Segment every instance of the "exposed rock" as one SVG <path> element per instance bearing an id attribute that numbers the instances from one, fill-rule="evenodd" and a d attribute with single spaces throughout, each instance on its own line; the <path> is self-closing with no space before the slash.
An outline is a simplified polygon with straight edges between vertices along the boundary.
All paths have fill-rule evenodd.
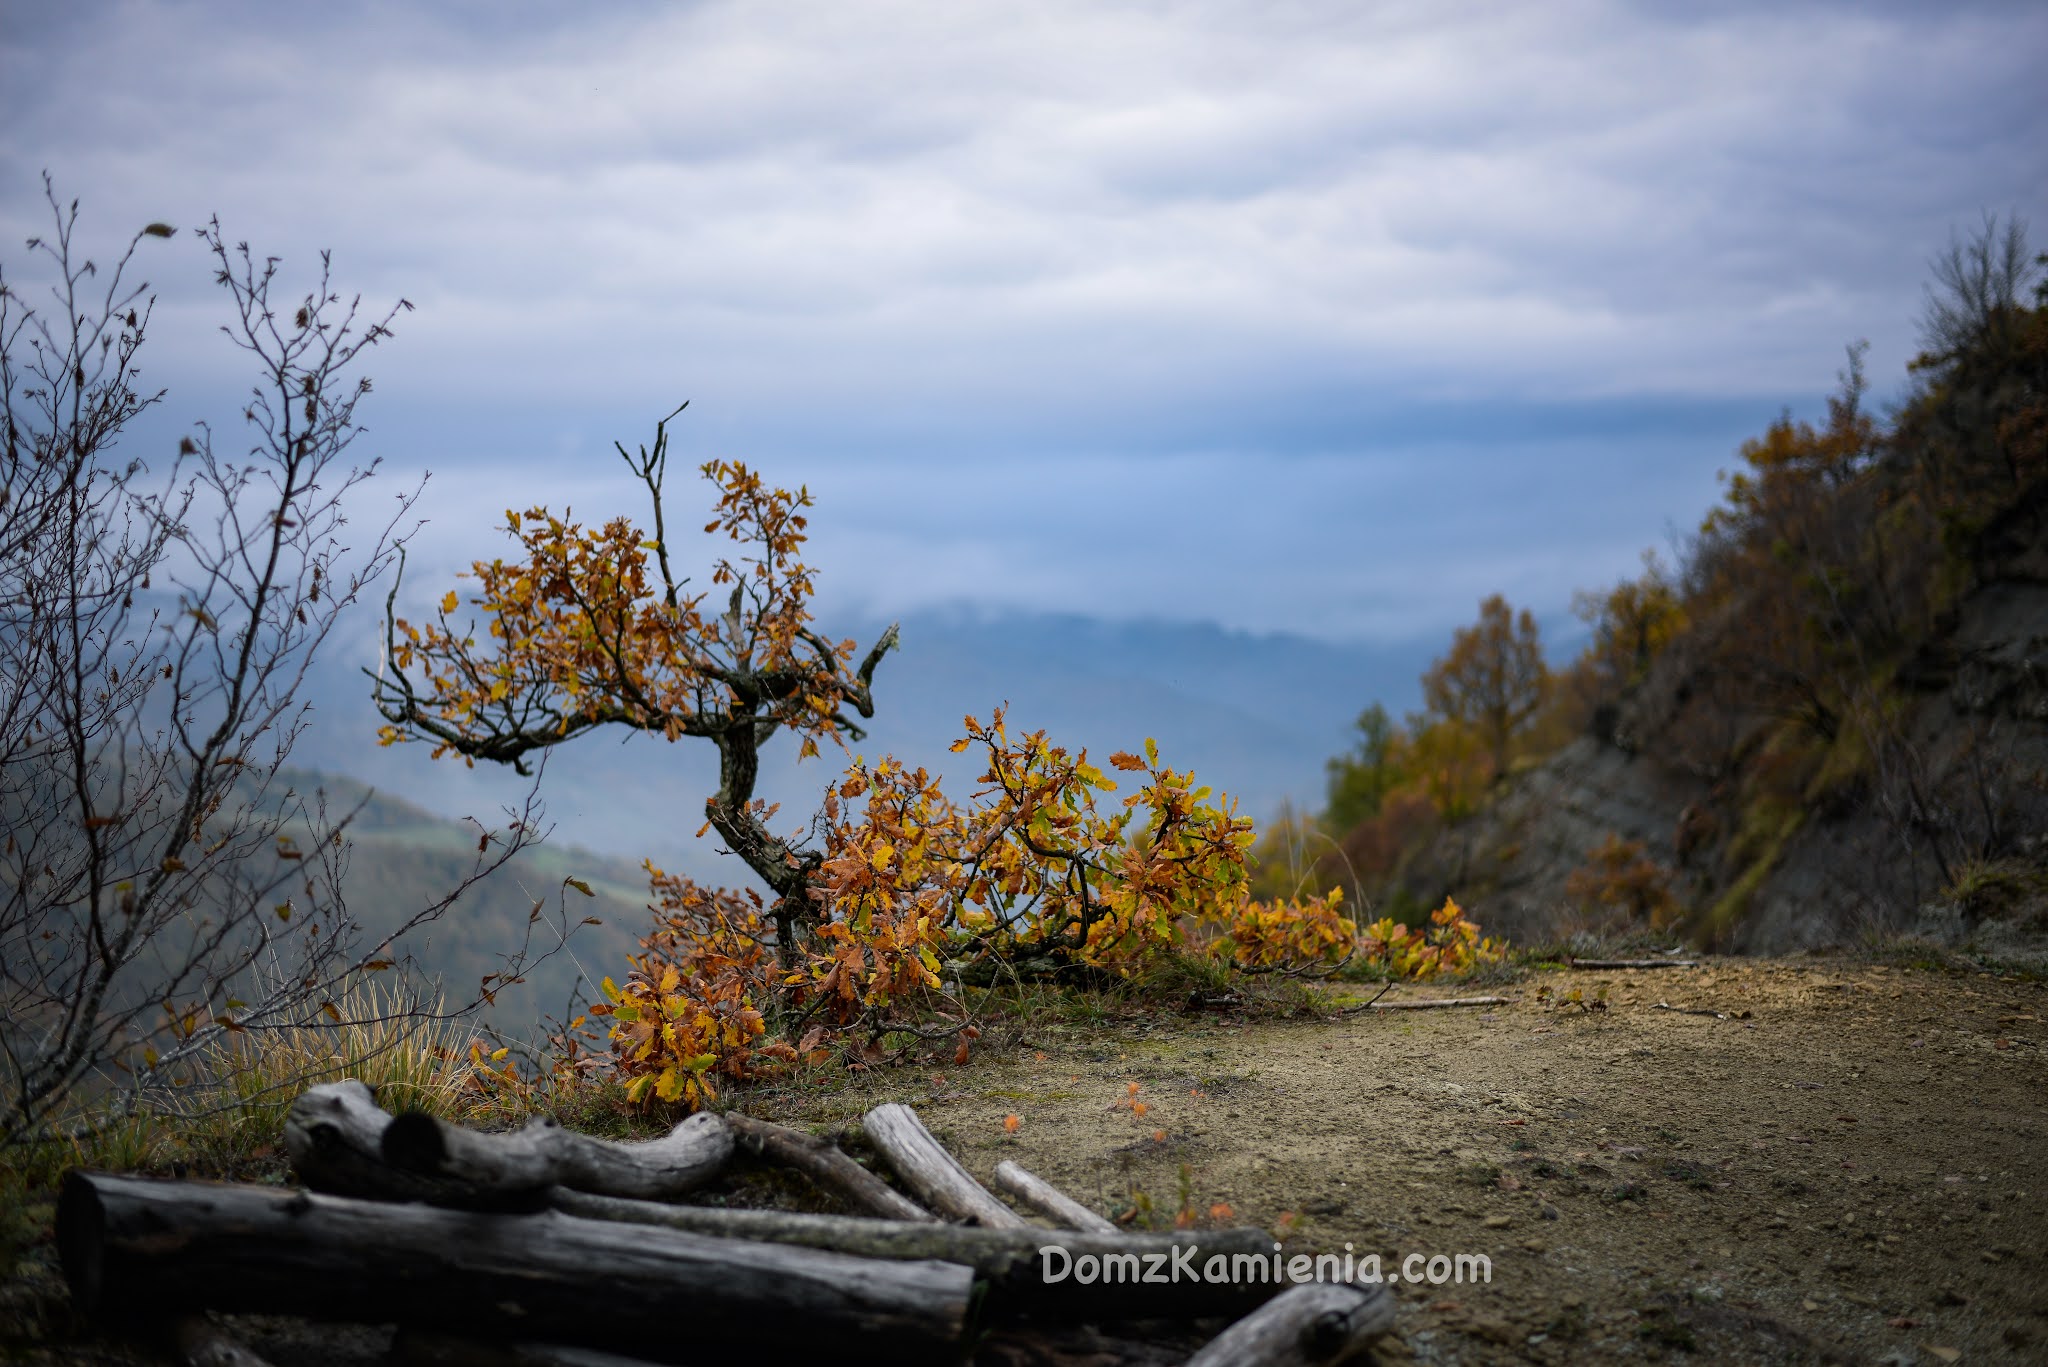
<path id="1" fill-rule="evenodd" d="M 1800 754 L 1771 748 L 1772 718 L 1725 722 L 1727 763 L 1719 773 L 1699 759 L 1698 719 L 1713 680 L 1682 677 L 1689 664 L 1675 652 L 1661 660 L 1632 698 L 1601 711 L 1587 735 L 1504 781 L 1487 807 L 1408 859 L 1399 885 L 1425 905 L 1455 894 L 1487 930 L 1527 944 L 1554 940 L 1589 917 L 1566 893 L 1567 880 L 1611 834 L 1642 845 L 1645 857 L 1671 870 L 1671 889 L 1686 912 L 1678 928 L 1715 947 L 1770 954 L 1854 942 L 1876 931 L 1910 931 L 1956 945 L 1986 941 L 2016 955 L 2048 928 L 2048 754 L 2048 496 L 2037 491 L 1980 534 L 1970 558 L 1977 581 L 1893 675 L 1891 693 L 1904 709 L 1898 743 L 1876 755 L 1814 737 Z M 1804 790 L 1789 804 L 1757 800 L 1758 772 L 1770 763 L 1792 771 Z M 1694 726 L 1690 746 L 1675 740 L 1681 721 Z"/>

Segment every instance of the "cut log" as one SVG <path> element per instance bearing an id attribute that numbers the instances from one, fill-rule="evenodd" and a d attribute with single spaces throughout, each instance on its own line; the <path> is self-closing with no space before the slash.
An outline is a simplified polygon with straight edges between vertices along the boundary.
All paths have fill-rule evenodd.
<path id="1" fill-rule="evenodd" d="M 863 1131 L 905 1184 L 928 1205 L 947 1217 L 992 1228 L 1029 1228 L 1026 1221 L 987 1191 L 938 1143 L 912 1109 L 899 1103 L 886 1103 L 871 1110 L 863 1119 Z"/>
<path id="2" fill-rule="evenodd" d="M 1004 1160 L 994 1170 L 995 1184 L 1032 1209 L 1052 1220 L 1058 1228 L 1101 1233 L 1117 1233 L 1117 1227 L 1107 1219 L 1075 1201 L 1053 1186 L 1012 1161 Z"/>
<path id="3" fill-rule="evenodd" d="M 1606 960 L 1576 959 L 1566 961 L 1569 968 L 1587 970 L 1692 968 L 1700 967 L 1700 961 L 1676 959 L 1628 959 Z"/>
<path id="4" fill-rule="evenodd" d="M 932 1259 L 971 1266 L 986 1286 L 982 1315 L 991 1323 L 1194 1319 L 1243 1313 L 1276 1295 L 1279 1285 L 1203 1276 L 1211 1256 L 1254 1258 L 1263 1277 L 1276 1245 L 1267 1231 L 1245 1228 L 1153 1234 L 1101 1233 L 1030 1228 L 1003 1229 L 760 1210 L 717 1209 L 631 1201 L 560 1190 L 552 1196 L 556 1209 L 581 1217 L 653 1225 L 746 1241 L 795 1244 L 876 1259 Z M 1094 1272 L 1085 1283 L 1074 1272 L 1080 1258 L 1092 1255 Z"/>
<path id="5" fill-rule="evenodd" d="M 1186 1367 L 1332 1367 L 1363 1355 L 1395 1322 L 1395 1300 L 1384 1285 L 1363 1286 L 1343 1283 L 1310 1283 L 1295 1286 L 1232 1326 L 1188 1360 Z"/>
<path id="6" fill-rule="evenodd" d="M 545 1204 L 545 1190 L 556 1185 L 637 1198 L 667 1198 L 692 1190 L 722 1170 L 730 1155 L 732 1138 L 721 1118 L 704 1112 L 688 1117 L 663 1138 L 639 1143 L 614 1143 L 575 1133 L 542 1116 L 520 1131 L 496 1135 L 470 1131 L 418 1111 L 394 1117 L 378 1107 L 369 1088 L 357 1080 L 309 1087 L 294 1103 L 286 1122 L 286 1144 L 300 1178 L 313 1188 L 338 1195 L 404 1200 L 475 1209 L 537 1209 Z"/>
<path id="7" fill-rule="evenodd" d="M 407 1326 L 473 1336 L 480 1331 L 661 1360 L 807 1360 L 828 1342 L 834 1359 L 956 1361 L 968 1339 L 974 1272 L 965 1266 L 928 1260 L 884 1262 L 821 1251 L 580 1219 L 554 1211 L 513 1215 L 365 1201 L 258 1186 L 156 1181 L 75 1171 L 66 1176 L 57 1213 L 57 1243 L 75 1307 L 84 1315 L 167 1315 L 209 1309 Z"/>
<path id="8" fill-rule="evenodd" d="M 371 1088 L 357 1079 L 349 1079 L 306 1088 L 294 1101 L 286 1117 L 283 1137 L 295 1171 L 307 1186 L 330 1194 L 377 1199 L 422 1200 L 450 1206 L 473 1206 L 492 1203 L 492 1196 L 419 1174 L 393 1169 L 384 1159 L 380 1145 L 393 1116 L 377 1105 Z"/>
<path id="9" fill-rule="evenodd" d="M 935 1223 L 938 1218 L 887 1184 L 828 1141 L 780 1125 L 733 1113 L 724 1118 L 738 1146 L 754 1156 L 801 1172 L 822 1189 L 845 1200 L 857 1210 L 885 1219 Z"/>

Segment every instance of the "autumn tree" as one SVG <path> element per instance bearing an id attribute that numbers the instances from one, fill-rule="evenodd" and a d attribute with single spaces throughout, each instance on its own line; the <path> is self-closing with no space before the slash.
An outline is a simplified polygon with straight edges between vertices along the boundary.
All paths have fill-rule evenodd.
<path id="1" fill-rule="evenodd" d="M 1327 761 L 1327 804 L 1325 810 L 1326 829 L 1339 836 L 1378 812 L 1386 796 L 1403 778 L 1397 759 L 1404 736 L 1383 705 L 1374 701 L 1354 722 L 1357 739 L 1351 752 Z"/>
<path id="2" fill-rule="evenodd" d="M 657 424 L 652 447 L 615 448 L 648 492 L 653 519 L 651 535 L 623 516 L 590 528 L 540 507 L 506 513 L 506 529 L 523 556 L 475 563 L 471 604 L 488 618 L 487 642 L 478 640 L 474 618 L 457 626 L 460 596 L 448 591 L 433 622 L 418 624 L 395 618 L 396 584 L 386 608 L 389 671 L 376 679 L 383 743 L 432 740 L 435 753 L 508 764 L 527 774 L 527 757 L 604 727 L 710 740 L 720 754 L 719 787 L 705 802 L 705 820 L 777 896 L 769 908 L 785 968 L 797 965 L 799 928 L 820 916 L 812 894 L 825 855 L 769 830 L 773 812 L 754 797 L 762 747 L 784 729 L 800 736 L 803 756 L 816 755 L 820 739 L 865 736 L 854 716 L 873 717 L 873 672 L 898 639 L 892 625 L 854 666 L 855 643 L 828 640 L 811 626 L 812 571 L 801 560 L 810 494 L 768 487 L 745 465 L 714 460 L 701 468 L 717 497 L 705 532 L 743 547 L 738 557 L 715 559 L 707 592 L 688 593 L 674 571 L 663 497 L 669 424 L 681 407 Z"/>
<path id="3" fill-rule="evenodd" d="M 280 775 L 308 715 L 297 695 L 310 661 L 339 617 L 394 555 L 393 528 L 344 534 L 343 500 L 375 470 L 346 460 L 369 380 L 353 372 L 403 306 L 373 317 L 331 289 L 325 258 L 312 289 L 293 297 L 278 282 L 279 262 L 227 243 L 214 223 L 196 232 L 229 303 L 227 334 L 257 374 L 232 452 L 202 423 L 163 453 L 121 451 L 135 421 L 163 398 L 143 385 L 139 359 L 152 322 L 153 295 L 131 276 L 138 256 L 175 232 L 152 223 L 104 266 L 82 256 L 76 201 L 64 208 L 44 178 L 55 230 L 27 244 L 48 289 L 0 273 L 0 393 L 5 405 L 0 498 L 0 1146 L 180 1098 L 181 1110 L 209 1104 L 189 1089 L 198 1063 L 230 1039 L 259 1043 L 272 1032 L 345 1022 L 349 988 L 378 972 L 395 1015 L 426 1012 L 434 989 L 402 974 L 402 939 L 369 940 L 338 897 L 348 819 Z M 536 832 L 524 825 L 481 847 L 474 878 L 493 869 Z M 417 930 L 449 907 L 460 888 L 399 927 Z"/>
<path id="4" fill-rule="evenodd" d="M 1925 387 L 1901 424 L 1939 498 L 1953 509 L 1950 526 L 1974 522 L 1995 482 L 2006 484 L 2000 495 L 2016 491 L 2048 468 L 2048 279 L 2042 278 L 2048 257 L 2032 255 L 2023 219 L 1986 214 L 1978 230 L 1966 236 L 1953 234 L 1945 251 L 1934 258 L 1921 326 L 1922 353 L 1912 362 Z"/>
<path id="5" fill-rule="evenodd" d="M 1884 441 L 1864 402 L 1863 344 L 1852 346 L 1820 427 L 1783 414 L 1762 435 L 1741 444 L 1742 468 L 1723 474 L 1724 498 L 1703 520 L 1686 589 L 1685 613 L 1701 625 L 1690 648 L 1710 665 L 1715 687 L 1759 714 L 1794 720 L 1823 740 L 1838 735 L 1845 709 L 1875 660 L 1897 643 L 1910 613 L 1881 567 L 1899 555 L 1897 517 L 1880 516 L 1900 491 L 1877 463 Z"/>
<path id="6" fill-rule="evenodd" d="M 1526 608 L 1516 615 L 1502 595 L 1494 594 L 1481 602 L 1478 622 L 1455 632 L 1450 650 L 1421 677 L 1425 701 L 1434 714 L 1475 731 L 1491 758 L 1496 776 L 1506 774 L 1512 743 L 1541 708 L 1550 682 L 1536 623 Z"/>
<path id="7" fill-rule="evenodd" d="M 1592 629 L 1593 635 L 1586 654 L 1599 680 L 1615 695 L 1640 681 L 1647 673 L 1652 661 L 1684 626 L 1685 616 L 1678 589 L 1653 549 L 1644 551 L 1642 559 L 1643 573 L 1603 591 L 1578 591 L 1573 598 L 1573 612 Z"/>
<path id="8" fill-rule="evenodd" d="M 2027 244 L 2027 224 L 2013 214 L 2001 224 L 1997 215 L 1986 213 L 1978 231 L 1966 236 L 1952 232 L 1948 246 L 1931 261 L 1933 278 L 1926 287 L 1919 341 L 1923 351 L 1915 364 L 1922 368 L 1946 368 L 1974 353 L 1989 351 L 1995 359 L 2004 359 L 2017 326 L 2025 318 L 2025 295 L 2040 265 Z"/>

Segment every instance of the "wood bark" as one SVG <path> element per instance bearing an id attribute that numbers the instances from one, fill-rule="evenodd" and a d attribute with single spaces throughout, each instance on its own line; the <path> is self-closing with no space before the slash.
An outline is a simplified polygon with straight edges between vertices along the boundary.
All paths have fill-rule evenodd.
<path id="1" fill-rule="evenodd" d="M 968 1339 L 974 1272 L 965 1266 L 926 1260 L 885 1262 L 822 1251 L 580 1219 L 554 1211 L 517 1215 L 366 1201 L 258 1186 L 156 1181 L 75 1171 L 66 1177 L 57 1213 L 57 1242 L 74 1304 L 83 1314 L 168 1315 L 208 1309 L 399 1325 L 473 1336 L 495 1330 L 510 1338 L 587 1347 L 660 1361 L 811 1358 L 820 1342 L 832 1344 L 832 1359 L 956 1361 Z"/>
<path id="2" fill-rule="evenodd" d="M 1395 1298 L 1384 1285 L 1364 1286 L 1332 1282 L 1300 1284 L 1280 1294 L 1218 1336 L 1188 1360 L 1186 1367 L 1330 1367 L 1359 1358 L 1392 1326 L 1395 1316 Z"/>
<path id="3" fill-rule="evenodd" d="M 394 1117 L 378 1107 L 368 1086 L 348 1080 L 309 1088 L 295 1101 L 286 1121 L 286 1144 L 297 1172 L 310 1187 L 334 1194 L 486 1209 L 536 1209 L 545 1204 L 545 1190 L 556 1185 L 637 1198 L 667 1198 L 689 1191 L 723 1170 L 731 1151 L 732 1137 L 721 1118 L 704 1112 L 688 1117 L 663 1138 L 639 1143 L 613 1143 L 566 1130 L 550 1119 L 538 1116 L 521 1131 L 499 1134 L 471 1131 L 419 1112 Z"/>
<path id="4" fill-rule="evenodd" d="M 1255 1282 L 1236 1285 L 1200 1279 L 1204 1262 L 1213 1255 L 1249 1255 L 1268 1261 L 1276 1244 L 1266 1231 L 1251 1228 L 1147 1234 L 923 1224 L 855 1217 L 665 1205 L 558 1190 L 552 1197 L 556 1209 L 581 1217 L 652 1225 L 748 1241 L 795 1244 L 876 1259 L 931 1259 L 971 1266 L 985 1286 L 982 1314 L 990 1323 L 1091 1321 L 1105 1323 L 1145 1319 L 1203 1318 L 1245 1312 L 1273 1296 L 1279 1287 Z M 1119 1257 L 1117 1278 L 1081 1282 L 1072 1272 L 1073 1261 L 1085 1255 Z M 1062 1249 L 1066 1256 L 1046 1257 L 1045 1249 Z M 1150 1270 L 1162 1279 L 1142 1280 Z"/>
<path id="5" fill-rule="evenodd" d="M 493 1203 L 490 1194 L 462 1188 L 451 1182 L 392 1168 L 382 1156 L 382 1138 L 393 1117 L 377 1105 L 371 1088 L 357 1079 L 351 1079 L 308 1087 L 293 1103 L 285 1119 L 284 1140 L 295 1171 L 307 1186 L 330 1194 L 377 1199 L 422 1200 L 444 1205 L 467 1206 Z"/>
<path id="6" fill-rule="evenodd" d="M 1107 1219 L 1077 1202 L 1055 1187 L 1012 1161 L 1004 1160 L 994 1170 L 995 1183 L 1022 1203 L 1053 1221 L 1057 1228 L 1102 1233 L 1116 1233 L 1118 1228 Z"/>
<path id="7" fill-rule="evenodd" d="M 830 1142 L 787 1127 L 734 1113 L 724 1118 L 738 1146 L 755 1157 L 800 1171 L 822 1189 L 841 1198 L 858 1210 L 885 1219 L 935 1223 L 938 1218 L 884 1182 Z"/>
<path id="8" fill-rule="evenodd" d="M 945 1216 L 991 1228 L 1029 1228 L 1028 1223 L 979 1184 L 930 1133 L 913 1109 L 899 1103 L 886 1103 L 871 1110 L 863 1119 L 863 1131 L 904 1183 L 921 1199 Z"/>

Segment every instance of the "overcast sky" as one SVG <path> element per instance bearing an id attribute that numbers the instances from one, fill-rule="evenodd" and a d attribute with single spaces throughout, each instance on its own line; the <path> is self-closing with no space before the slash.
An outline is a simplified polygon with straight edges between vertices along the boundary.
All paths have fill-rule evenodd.
<path id="1" fill-rule="evenodd" d="M 24 279 L 23 236 L 46 229 L 39 174 L 83 201 L 84 237 L 102 253 L 147 221 L 220 222 L 304 282 L 324 246 L 345 288 L 418 305 L 373 359 L 366 445 L 397 475 L 433 469 L 423 570 L 494 550 L 502 509 L 545 501 L 595 519 L 634 508 L 611 451 L 681 401 L 674 495 L 695 505 L 694 461 L 729 455 L 812 489 L 825 606 L 885 613 L 942 601 L 1195 619 L 1361 640 L 1446 632 L 1495 588 L 1561 621 L 1573 589 L 1618 577 L 1672 525 L 1696 524 L 1737 444 L 1787 405 L 1816 412 L 1850 342 L 1865 337 L 1879 388 L 1902 382 L 1930 255 L 1987 211 L 2017 211 L 2048 238 L 2048 6 L 2002 4 L 1106 3 L 321 4 L 0 2 L 0 263 Z M 187 233 L 146 253 L 161 299 L 147 363 L 173 390 L 165 420 L 231 416 L 240 380 L 196 241 Z"/>

